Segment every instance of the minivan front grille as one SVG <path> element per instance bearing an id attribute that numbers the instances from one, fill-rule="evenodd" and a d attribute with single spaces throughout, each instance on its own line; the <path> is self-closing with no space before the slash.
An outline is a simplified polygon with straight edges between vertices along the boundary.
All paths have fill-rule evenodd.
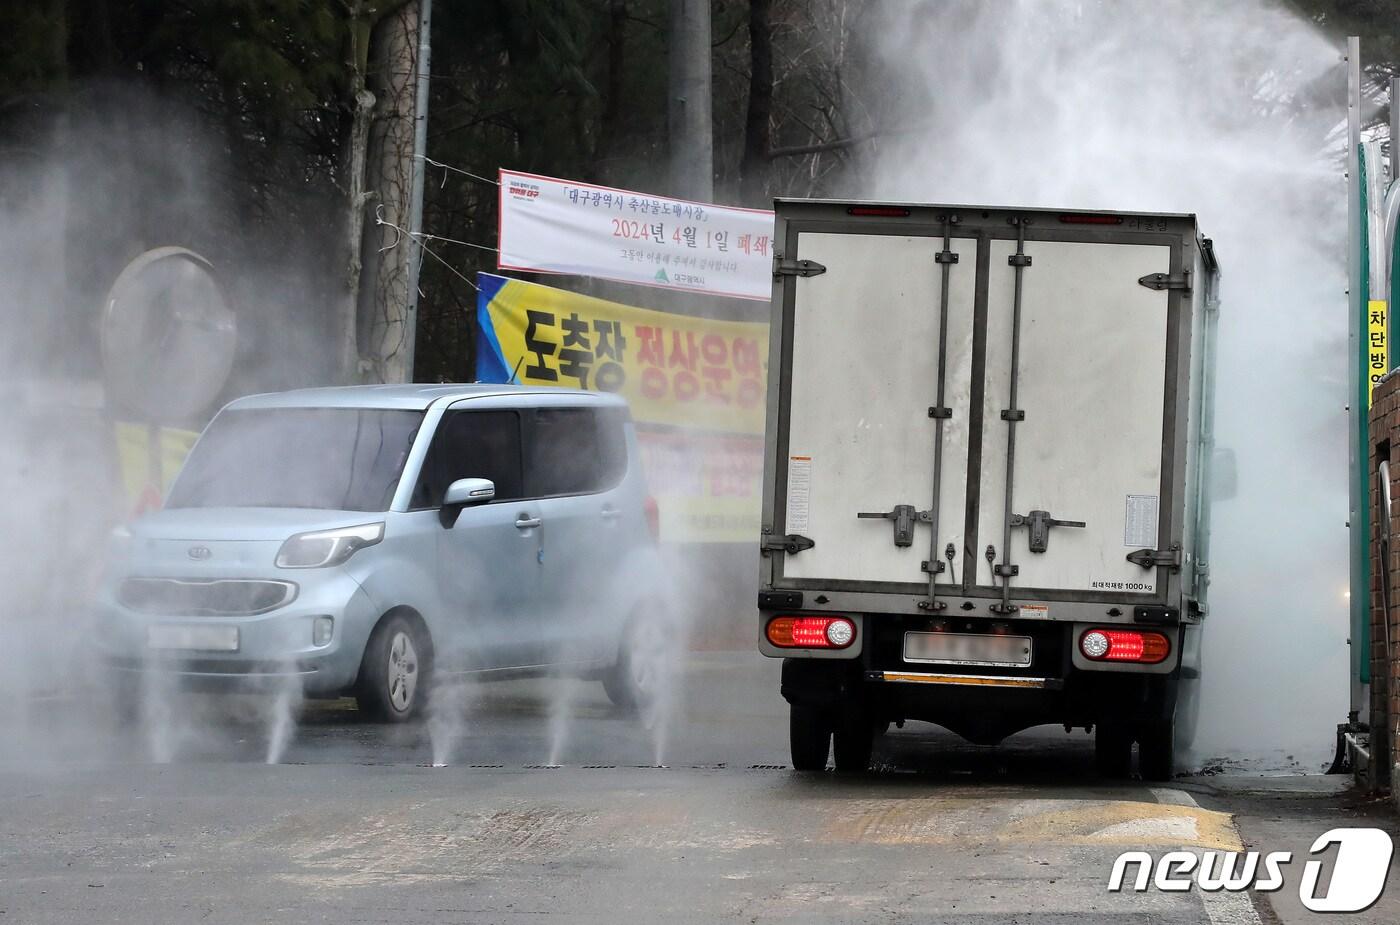
<path id="1" fill-rule="evenodd" d="M 127 578 L 120 587 L 117 600 L 124 606 L 140 613 L 176 616 L 240 616 L 266 613 L 288 604 L 296 597 L 297 586 L 289 582 L 268 580 L 143 578 Z"/>

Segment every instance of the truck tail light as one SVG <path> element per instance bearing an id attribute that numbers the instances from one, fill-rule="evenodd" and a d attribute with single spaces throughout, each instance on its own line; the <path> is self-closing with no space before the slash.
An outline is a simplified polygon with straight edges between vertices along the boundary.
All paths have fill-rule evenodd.
<path id="1" fill-rule="evenodd" d="M 774 647 L 787 648 L 841 649 L 851 645 L 855 638 L 856 632 L 854 622 L 846 617 L 834 616 L 785 616 L 776 617 L 769 621 L 766 628 L 766 638 Z"/>
<path id="2" fill-rule="evenodd" d="M 644 504 L 644 511 L 648 530 L 653 541 L 659 541 L 660 533 L 659 505 L 653 496 L 647 495 Z"/>
<path id="3" fill-rule="evenodd" d="M 1156 664 L 1164 661 L 1170 652 L 1170 643 L 1166 636 L 1160 632 L 1103 628 L 1095 628 L 1082 633 L 1079 642 L 1080 651 L 1087 658 L 1094 661 Z"/>

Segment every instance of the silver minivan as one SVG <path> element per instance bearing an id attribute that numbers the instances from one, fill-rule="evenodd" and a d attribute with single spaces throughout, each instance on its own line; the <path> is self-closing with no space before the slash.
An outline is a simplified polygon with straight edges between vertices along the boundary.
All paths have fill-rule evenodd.
<path id="1" fill-rule="evenodd" d="M 647 698 L 656 668 L 649 655 L 661 649 L 661 569 L 656 541 L 658 512 L 644 485 L 635 433 L 624 401 L 613 396 L 572 390 L 491 385 L 405 385 L 311 389 L 241 398 L 219 412 L 198 440 L 160 510 L 116 531 L 109 579 L 101 593 L 98 645 L 122 696 L 134 699 L 152 675 L 189 687 L 244 689 L 299 683 L 309 696 L 354 695 L 362 709 L 389 721 L 405 721 L 421 711 L 433 677 L 563 672 L 601 679 L 614 702 L 631 706 Z"/>

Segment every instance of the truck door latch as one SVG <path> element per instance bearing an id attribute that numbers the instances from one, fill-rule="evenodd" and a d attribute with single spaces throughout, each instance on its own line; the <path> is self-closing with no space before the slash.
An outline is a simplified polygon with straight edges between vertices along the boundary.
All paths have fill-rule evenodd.
<path id="1" fill-rule="evenodd" d="M 915 521 L 931 523 L 931 511 L 917 511 L 913 505 L 902 504 L 895 506 L 890 512 L 861 512 L 856 515 L 861 519 L 888 519 L 893 521 L 894 543 L 897 547 L 910 547 L 913 542 Z"/>
<path id="2" fill-rule="evenodd" d="M 788 554 L 795 554 L 803 550 L 813 548 L 815 544 L 814 540 L 798 534 L 783 535 L 777 536 L 766 535 L 762 537 L 760 548 L 762 553 L 779 552 L 784 552 Z"/>
<path id="3" fill-rule="evenodd" d="M 775 256 L 773 273 L 775 277 L 787 276 L 808 277 L 819 275 L 826 272 L 827 267 L 815 261 L 807 259 L 791 259 Z"/>
<path id="4" fill-rule="evenodd" d="M 1159 567 L 1168 567 L 1174 570 L 1180 570 L 1182 563 L 1181 547 L 1174 543 L 1168 550 L 1139 549 L 1126 555 L 1127 560 L 1147 570 Z"/>
<path id="5" fill-rule="evenodd" d="M 1086 522 L 1054 519 L 1046 510 L 1032 510 L 1029 515 L 1012 514 L 1010 520 L 1011 527 L 1024 526 L 1029 527 L 1029 550 L 1033 553 L 1043 553 L 1047 551 L 1050 527 L 1064 527 L 1085 528 Z"/>

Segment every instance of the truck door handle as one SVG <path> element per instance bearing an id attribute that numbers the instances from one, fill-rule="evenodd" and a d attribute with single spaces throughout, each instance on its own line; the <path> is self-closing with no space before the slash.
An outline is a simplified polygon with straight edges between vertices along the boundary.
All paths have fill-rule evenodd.
<path id="1" fill-rule="evenodd" d="M 542 520 L 538 517 L 531 517 L 521 514 L 515 522 L 516 529 L 527 529 L 541 526 Z"/>
<path id="2" fill-rule="evenodd" d="M 913 505 L 898 504 L 889 512 L 858 512 L 856 516 L 860 519 L 887 519 L 893 521 L 894 543 L 897 547 L 910 547 L 913 543 L 915 522 L 932 523 L 931 511 L 918 511 Z"/>
<path id="3" fill-rule="evenodd" d="M 1033 553 L 1043 553 L 1047 551 L 1049 532 L 1052 527 L 1062 527 L 1085 528 L 1087 523 L 1080 521 L 1061 520 L 1052 517 L 1048 512 L 1041 510 L 1032 510 L 1029 515 L 1011 514 L 1010 525 L 1014 527 L 1025 526 L 1029 528 L 1029 550 Z"/>

